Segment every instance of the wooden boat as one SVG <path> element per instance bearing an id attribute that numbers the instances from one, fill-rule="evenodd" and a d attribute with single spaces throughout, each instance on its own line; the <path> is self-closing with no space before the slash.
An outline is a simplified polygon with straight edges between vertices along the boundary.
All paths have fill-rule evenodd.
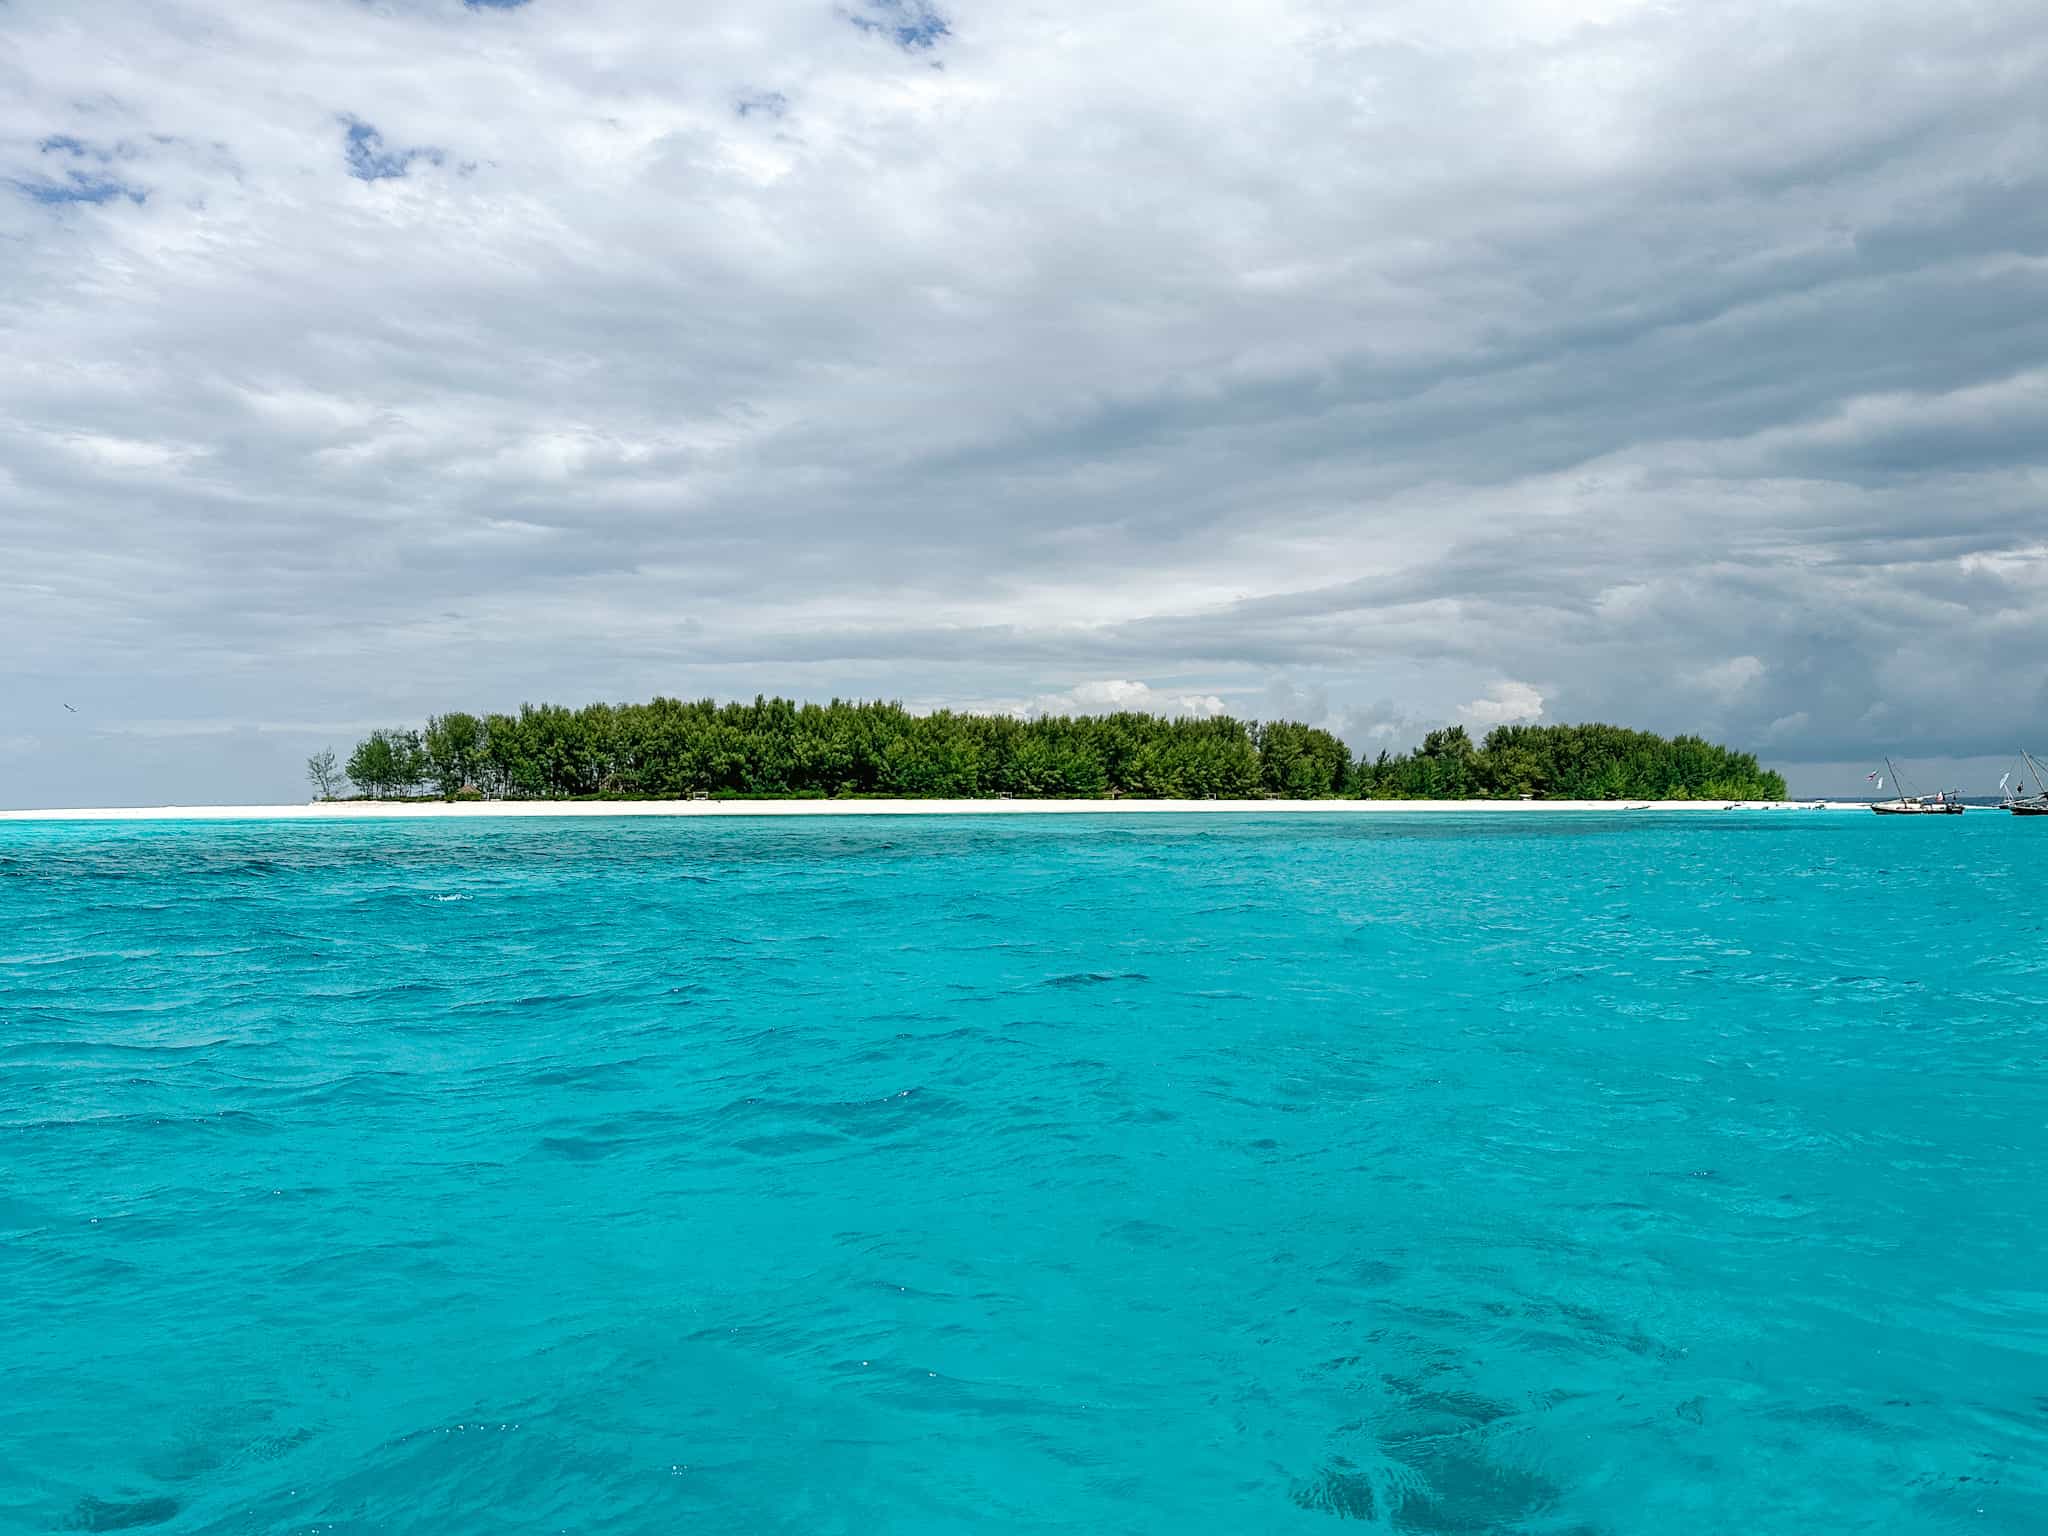
<path id="1" fill-rule="evenodd" d="M 2022 748 L 2021 756 L 2035 780 L 2036 790 L 2032 796 L 2026 795 L 2024 779 L 2014 785 L 2011 793 L 2001 803 L 2001 808 L 2020 816 L 2048 815 L 2048 772 Z"/>
<path id="2" fill-rule="evenodd" d="M 1880 815 L 1962 814 L 1966 808 L 1955 796 L 1955 792 L 1945 791 L 1932 795 L 1902 796 L 1890 801 L 1873 803 L 1870 808 Z"/>
<path id="3" fill-rule="evenodd" d="M 1950 790 L 1924 795 L 1906 793 L 1891 759 L 1886 758 L 1886 769 L 1894 785 L 1901 791 L 1893 800 L 1873 803 L 1870 808 L 1879 815 L 1937 815 L 1960 814 L 1965 810 L 1958 791 Z M 1884 781 L 1880 776 L 1873 774 L 1881 790 Z"/>

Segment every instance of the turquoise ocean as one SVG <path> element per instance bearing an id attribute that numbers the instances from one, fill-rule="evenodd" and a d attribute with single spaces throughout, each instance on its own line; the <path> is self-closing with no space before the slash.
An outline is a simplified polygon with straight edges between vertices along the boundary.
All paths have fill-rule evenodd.
<path id="1" fill-rule="evenodd" d="M 2048 1512 L 2048 823 L 1774 812 L 1662 815 L 715 820 L 0 827 L 0 1530 L 177 1533 L 1311 1533 L 2041 1533 Z"/>

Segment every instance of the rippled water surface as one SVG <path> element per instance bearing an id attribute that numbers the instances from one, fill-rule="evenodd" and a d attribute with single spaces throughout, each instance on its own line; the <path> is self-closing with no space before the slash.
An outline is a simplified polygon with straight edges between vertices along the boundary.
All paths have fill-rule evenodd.
<path id="1" fill-rule="evenodd" d="M 216 1532 L 1320 1532 L 2041 1532 L 2048 1518 L 2048 827 L 1989 814 L 1915 822 L 1784 813 L 1548 819 L 994 819 L 0 827 L 0 1528 Z"/>

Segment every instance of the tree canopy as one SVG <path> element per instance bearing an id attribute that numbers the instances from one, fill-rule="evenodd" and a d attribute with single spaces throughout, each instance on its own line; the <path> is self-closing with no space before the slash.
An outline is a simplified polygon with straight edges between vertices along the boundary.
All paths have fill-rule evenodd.
<path id="1" fill-rule="evenodd" d="M 1357 761 L 1332 732 L 1296 722 L 1165 718 L 1135 713 L 1030 719 L 940 711 L 919 716 L 894 703 L 839 701 L 817 705 L 759 696 L 751 704 L 657 698 L 646 704 L 526 705 L 516 715 L 455 712 L 431 717 L 423 729 L 376 730 L 355 747 L 345 771 L 360 791 L 374 797 L 430 793 L 522 799 L 842 796 L 1246 798 L 1418 798 L 1775 799 L 1784 797 L 1784 780 L 1747 755 L 1692 737 L 1665 738 L 1611 726 L 1503 726 L 1475 745 L 1462 726 L 1431 732 L 1416 752 Z"/>
<path id="2" fill-rule="evenodd" d="M 1417 751 L 1396 756 L 1384 752 L 1355 766 L 1351 786 L 1354 794 L 1372 798 L 1515 798 L 1523 796 L 1580 800 L 1780 800 L 1786 795 L 1782 775 L 1762 768 L 1753 754 L 1737 752 L 1689 734 L 1671 738 L 1609 725 L 1510 725 L 1495 728 L 1476 746 L 1462 725 L 1431 731 Z"/>

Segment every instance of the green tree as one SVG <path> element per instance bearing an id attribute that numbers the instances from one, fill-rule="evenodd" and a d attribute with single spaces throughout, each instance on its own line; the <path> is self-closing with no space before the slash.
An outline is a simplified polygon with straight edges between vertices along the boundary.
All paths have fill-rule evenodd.
<path id="1" fill-rule="evenodd" d="M 460 711 L 429 718 L 421 740 L 426 762 L 426 775 L 443 796 L 453 796 L 467 789 L 477 790 L 489 775 L 485 772 L 488 744 L 487 723 L 473 715 Z"/>
<path id="2" fill-rule="evenodd" d="M 358 745 L 347 764 L 347 777 L 375 798 L 411 792 L 426 776 L 427 764 L 418 733 L 411 730 L 377 730 Z"/>
<path id="3" fill-rule="evenodd" d="M 1269 794 L 1296 799 L 1320 798 L 1342 793 L 1351 771 L 1350 752 L 1330 732 L 1293 722 L 1275 721 L 1255 725 L 1252 735 L 1259 755 L 1261 787 Z"/>

